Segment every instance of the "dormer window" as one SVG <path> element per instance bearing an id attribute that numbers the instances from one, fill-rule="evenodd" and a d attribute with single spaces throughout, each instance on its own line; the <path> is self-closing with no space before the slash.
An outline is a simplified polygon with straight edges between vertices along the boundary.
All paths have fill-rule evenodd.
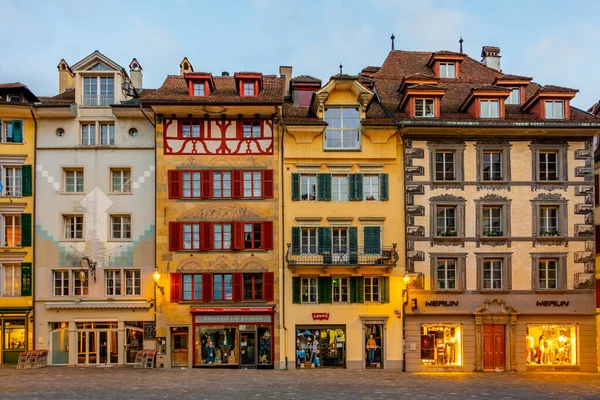
<path id="1" fill-rule="evenodd" d="M 83 77 L 83 105 L 88 106 L 108 106 L 114 102 L 114 77 L 105 77 L 95 76 L 93 77 Z"/>
<path id="2" fill-rule="evenodd" d="M 505 104 L 520 104 L 520 89 L 518 88 L 511 88 L 511 92 L 508 98 L 506 99 Z"/>
<path id="3" fill-rule="evenodd" d="M 242 72 L 240 73 L 235 73 L 234 77 L 238 91 L 240 97 L 258 97 L 260 92 L 263 90 L 263 76 L 261 73 L 251 72 Z"/>
<path id="4" fill-rule="evenodd" d="M 545 119 L 564 119 L 564 101 L 545 101 Z"/>
<path id="5" fill-rule="evenodd" d="M 428 118 L 434 117 L 434 99 L 421 99 L 417 98 L 419 99 L 415 99 L 415 116 L 418 117 L 430 117 Z"/>
<path id="6" fill-rule="evenodd" d="M 194 82 L 193 85 L 193 92 L 194 96 L 198 97 L 202 97 L 205 96 L 205 86 L 204 82 Z"/>
<path id="7" fill-rule="evenodd" d="M 356 150 L 360 149 L 359 132 L 359 110 L 355 108 L 330 107 L 325 109 L 325 114 L 324 118 L 328 125 L 325 132 L 325 150 Z"/>
<path id="8" fill-rule="evenodd" d="M 188 87 L 189 96 L 194 97 L 204 97 L 208 95 L 215 90 L 214 82 L 211 73 L 195 73 L 186 73 L 185 75 L 186 83 Z"/>
<path id="9" fill-rule="evenodd" d="M 480 118 L 499 118 L 499 100 L 480 100 Z"/>
<path id="10" fill-rule="evenodd" d="M 7 95 L 7 101 L 10 102 L 14 103 L 18 103 L 22 101 L 22 99 L 21 95 Z"/>
<path id="11" fill-rule="evenodd" d="M 456 66 L 455 62 L 440 62 L 439 65 L 439 77 L 442 78 L 456 78 Z"/>
<path id="12" fill-rule="evenodd" d="M 243 96 L 246 97 L 253 97 L 256 95 L 255 92 L 255 84 L 254 82 L 250 82 L 247 81 L 243 82 Z"/>

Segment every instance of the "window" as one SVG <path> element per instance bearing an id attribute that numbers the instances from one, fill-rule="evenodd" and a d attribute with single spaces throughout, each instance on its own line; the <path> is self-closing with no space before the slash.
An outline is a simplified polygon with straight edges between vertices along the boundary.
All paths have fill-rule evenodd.
<path id="1" fill-rule="evenodd" d="M 114 145 L 115 143 L 115 125 L 113 124 L 100 124 L 101 140 L 101 145 L 107 146 L 110 145 Z"/>
<path id="2" fill-rule="evenodd" d="M 125 270 L 125 295 L 133 295 L 137 296 L 141 295 L 141 270 Z"/>
<path id="3" fill-rule="evenodd" d="M 262 137 L 261 126 L 261 122 L 259 121 L 254 121 L 250 122 L 243 122 L 243 130 L 242 134 L 243 138 L 260 138 Z"/>
<path id="4" fill-rule="evenodd" d="M 483 161 L 483 172 L 482 179 L 485 181 L 496 181 L 503 180 L 502 165 L 502 152 L 498 151 L 483 151 L 482 155 Z"/>
<path id="5" fill-rule="evenodd" d="M 106 296 L 121 296 L 121 270 L 108 270 L 105 272 L 106 282 L 105 280 L 106 292 Z"/>
<path id="6" fill-rule="evenodd" d="M 83 239 L 83 216 L 79 215 L 80 216 L 63 216 L 63 230 L 64 236 L 63 234 L 64 239 Z"/>
<path id="7" fill-rule="evenodd" d="M 301 228 L 301 254 L 317 254 L 317 228 Z"/>
<path id="8" fill-rule="evenodd" d="M 379 175 L 363 175 L 363 200 L 379 200 Z"/>
<path id="9" fill-rule="evenodd" d="M 19 265 L 3 264 L 3 289 L 2 294 L 6 297 L 12 297 L 21 296 L 21 266 Z"/>
<path id="10" fill-rule="evenodd" d="M 213 236 L 214 238 L 213 249 L 218 250 L 227 250 L 231 249 L 231 235 L 232 233 L 231 224 L 213 224 Z"/>
<path id="11" fill-rule="evenodd" d="M 260 249 L 262 242 L 262 223 L 251 223 L 243 225 L 244 229 L 244 249 Z"/>
<path id="12" fill-rule="evenodd" d="M 243 299 L 248 301 L 255 300 L 263 300 L 263 273 L 255 273 L 253 274 L 243 274 L 243 285 L 244 295 Z"/>
<path id="13" fill-rule="evenodd" d="M 112 169 L 111 167 L 111 183 L 112 181 L 111 191 L 115 193 L 131 193 L 131 168 L 124 168 Z M 83 179 L 82 182 L 83 185 Z"/>
<path id="14" fill-rule="evenodd" d="M 508 104 L 520 104 L 520 89 L 518 88 L 511 88 L 511 92 L 509 96 L 506 100 L 505 103 Z"/>
<path id="15" fill-rule="evenodd" d="M 2 143 L 23 143 L 23 120 L 0 120 L 0 139 Z"/>
<path id="16" fill-rule="evenodd" d="M 232 274 L 213 274 L 213 299 L 216 301 L 228 300 L 232 300 L 233 293 L 232 288 Z"/>
<path id="17" fill-rule="evenodd" d="M 499 118 L 499 100 L 479 100 L 480 108 L 480 115 L 479 113 L 480 118 Z"/>
<path id="18" fill-rule="evenodd" d="M 202 274 L 182 274 L 183 282 L 183 300 L 186 301 L 193 301 L 191 300 L 201 301 L 203 293 L 202 292 Z"/>
<path id="19" fill-rule="evenodd" d="M 243 96 L 246 97 L 251 97 L 255 96 L 255 82 L 243 82 Z"/>
<path id="20" fill-rule="evenodd" d="M 182 188 L 182 197 L 187 198 L 201 198 L 201 172 L 181 172 Z"/>
<path id="21" fill-rule="evenodd" d="M 558 163 L 557 161 L 558 157 L 558 153 L 554 152 L 539 151 L 539 181 L 554 181 L 558 180 Z"/>
<path id="22" fill-rule="evenodd" d="M 184 223 L 183 226 L 183 249 L 188 250 L 200 250 L 200 225 L 196 223 L 192 224 Z"/>
<path id="23" fill-rule="evenodd" d="M 543 259 L 539 261 L 538 274 L 538 289 L 558 289 L 558 271 L 557 260 L 553 259 Z"/>
<path id="24" fill-rule="evenodd" d="M 96 127 L 95 123 L 90 123 L 88 124 L 82 124 L 81 127 L 81 144 L 87 146 L 91 146 L 96 145 Z"/>
<path id="25" fill-rule="evenodd" d="M 511 144 L 507 141 L 501 140 L 487 140 L 483 139 L 476 142 L 475 146 L 476 150 L 477 174 L 477 182 L 486 184 L 490 183 L 496 185 L 500 182 L 507 182 L 511 180 L 510 153 Z"/>
<path id="26" fill-rule="evenodd" d="M 430 290 L 460 290 L 462 291 L 466 289 L 466 253 L 430 253 Z"/>
<path id="27" fill-rule="evenodd" d="M 317 277 L 303 277 L 301 280 L 301 303 L 317 303 Z"/>
<path id="28" fill-rule="evenodd" d="M 456 217 L 456 206 L 437 206 L 436 223 L 436 236 L 457 236 Z"/>
<path id="29" fill-rule="evenodd" d="M 201 122 L 197 121 L 182 121 L 181 124 L 181 137 L 186 138 L 201 138 Z"/>
<path id="30" fill-rule="evenodd" d="M 325 149 L 349 149 L 351 150 L 360 149 L 359 134 L 359 113 L 358 109 L 352 108 L 325 108 L 325 119 L 328 125 L 325 134 Z"/>
<path id="31" fill-rule="evenodd" d="M 4 229 L 4 247 L 21 247 L 21 233 L 22 229 L 21 222 L 21 215 L 3 215 Z"/>
<path id="32" fill-rule="evenodd" d="M 54 279 L 54 296 L 69 296 L 69 271 L 65 270 L 59 270 L 53 271 Z"/>
<path id="33" fill-rule="evenodd" d="M 88 106 L 108 106 L 114 102 L 114 77 L 83 77 L 83 105 Z"/>
<path id="34" fill-rule="evenodd" d="M 526 329 L 526 352 L 527 356 L 526 360 L 527 364 L 546 366 L 576 366 L 577 362 L 578 334 L 577 325 L 571 324 L 565 324 L 548 323 L 544 324 L 527 324 Z"/>
<path id="35" fill-rule="evenodd" d="M 564 101 L 545 101 L 545 119 L 564 119 Z"/>
<path id="36" fill-rule="evenodd" d="M 243 172 L 243 197 L 251 198 L 254 197 L 262 197 L 262 182 L 261 178 L 262 176 L 261 172 Z"/>
<path id="37" fill-rule="evenodd" d="M 434 99 L 415 99 L 415 117 L 434 117 Z"/>
<path id="38" fill-rule="evenodd" d="M 502 217 L 502 207 L 490 206 L 483 206 L 483 236 L 489 237 L 492 236 L 503 236 Z"/>
<path id="39" fill-rule="evenodd" d="M 111 215 L 111 239 L 131 239 L 131 216 L 127 216 Z"/>
<path id="40" fill-rule="evenodd" d="M 543 252 L 539 253 L 530 253 L 532 264 L 532 290 L 563 290 L 567 289 L 567 257 L 568 253 L 564 252 Z"/>
<path id="41" fill-rule="evenodd" d="M 4 188 L 4 192 L 6 196 L 13 197 L 18 197 L 23 195 L 23 190 L 22 167 L 4 167 L 3 176 Z"/>
<path id="42" fill-rule="evenodd" d="M 193 90 L 194 96 L 199 96 L 197 97 L 205 96 L 205 86 L 204 82 L 194 82 L 193 85 Z"/>
<path id="43" fill-rule="evenodd" d="M 420 346 L 421 350 L 421 365 L 426 366 L 462 366 L 462 325 L 421 325 L 421 332 Z"/>
<path id="44" fill-rule="evenodd" d="M 83 169 L 65 169 L 64 171 L 65 181 L 64 185 L 65 189 L 65 192 L 70 193 L 84 193 L 84 173 Z"/>
<path id="45" fill-rule="evenodd" d="M 540 227 L 539 236 L 557 236 L 560 234 L 558 213 L 559 215 L 559 208 L 554 206 L 543 206 L 539 208 L 540 214 Z"/>
<path id="46" fill-rule="evenodd" d="M 442 181 L 452 181 L 456 179 L 455 173 L 454 158 L 455 153 L 447 151 L 440 151 L 435 153 L 435 180 Z"/>
<path id="47" fill-rule="evenodd" d="M 484 260 L 483 265 L 483 289 L 503 289 L 502 280 L 503 273 L 502 272 L 503 267 L 502 260 L 496 259 L 491 259 L 489 260 Z"/>
<path id="48" fill-rule="evenodd" d="M 456 78 L 456 64 L 453 62 L 449 63 L 445 62 L 441 62 L 440 64 L 439 62 L 439 67 L 440 77 L 443 78 Z"/>
<path id="49" fill-rule="evenodd" d="M 475 253 L 477 273 L 476 286 L 477 290 L 485 291 L 502 290 L 507 291 L 512 289 L 512 253 L 492 252 L 487 253 Z"/>
<path id="50" fill-rule="evenodd" d="M 315 175 L 301 175 L 301 201 L 312 201 L 317 199 L 317 179 Z"/>
<path id="51" fill-rule="evenodd" d="M 332 176 L 332 201 L 348 201 L 348 176 Z"/>
<path id="52" fill-rule="evenodd" d="M 333 303 L 349 303 L 349 278 L 345 277 L 332 277 L 333 291 Z"/>
<path id="53" fill-rule="evenodd" d="M 213 198 L 231 198 L 231 172 L 213 172 Z"/>
<path id="54" fill-rule="evenodd" d="M 348 244 L 348 228 L 332 228 L 333 237 L 333 244 L 332 248 L 333 254 L 338 255 L 337 259 L 333 261 L 336 261 L 347 261 L 348 251 L 349 253 Z M 343 259 L 339 260 L 339 257 L 343 257 Z"/>
<path id="55" fill-rule="evenodd" d="M 452 290 L 456 289 L 456 259 L 441 259 L 437 261 L 437 290 Z"/>
<path id="56" fill-rule="evenodd" d="M 364 277 L 364 302 L 380 302 L 380 279 L 377 277 Z"/>
<path id="57" fill-rule="evenodd" d="M 88 282 L 89 284 L 89 274 L 87 270 L 80 270 L 78 271 L 72 271 L 73 281 L 73 285 L 74 289 L 73 291 L 75 296 L 87 296 L 89 293 Z"/>

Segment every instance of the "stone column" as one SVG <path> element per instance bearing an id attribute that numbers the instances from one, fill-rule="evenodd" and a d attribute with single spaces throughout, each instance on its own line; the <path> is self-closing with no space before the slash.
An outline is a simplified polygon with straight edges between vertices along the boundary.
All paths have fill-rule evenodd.
<path id="1" fill-rule="evenodd" d="M 476 315 L 475 318 L 475 372 L 483 372 L 482 365 L 482 318 L 480 315 Z"/>

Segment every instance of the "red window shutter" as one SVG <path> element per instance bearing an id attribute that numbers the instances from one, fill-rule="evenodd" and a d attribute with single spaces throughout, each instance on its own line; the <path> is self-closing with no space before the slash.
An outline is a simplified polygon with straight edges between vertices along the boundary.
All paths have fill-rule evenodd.
<path id="1" fill-rule="evenodd" d="M 204 170 L 206 171 L 201 171 L 201 192 L 202 198 L 211 198 L 212 196 L 212 175 L 211 171 Z"/>
<path id="2" fill-rule="evenodd" d="M 273 235 L 273 222 L 271 221 L 267 221 L 262 223 L 262 248 L 265 249 L 273 249 L 274 238 Z"/>
<path id="3" fill-rule="evenodd" d="M 596 253 L 599 254 L 600 254 L 600 225 L 596 225 L 595 228 L 595 233 L 596 249 Z"/>
<path id="4" fill-rule="evenodd" d="M 273 301 L 274 299 L 274 273 L 270 272 L 267 272 L 263 273 L 263 300 L 268 301 Z"/>
<path id="5" fill-rule="evenodd" d="M 273 170 L 265 170 L 262 175 L 262 192 L 264 197 L 267 198 L 272 198 L 274 194 L 273 181 Z"/>
<path id="6" fill-rule="evenodd" d="M 175 199 L 180 198 L 181 191 L 180 180 L 180 171 L 174 170 L 169 170 L 168 173 L 168 191 L 169 199 Z"/>
<path id="7" fill-rule="evenodd" d="M 181 231 L 182 227 L 180 223 L 176 222 L 169 222 L 169 251 L 177 251 L 182 247 L 181 244 L 182 239 L 181 235 Z"/>
<path id="8" fill-rule="evenodd" d="M 204 302 L 208 302 L 212 301 L 213 297 L 213 277 L 211 273 L 203 273 L 202 276 L 202 301 Z"/>
<path id="9" fill-rule="evenodd" d="M 201 222 L 200 225 L 200 232 L 201 236 L 200 243 L 200 250 L 211 250 L 212 246 L 213 230 L 212 224 L 209 222 Z"/>
<path id="10" fill-rule="evenodd" d="M 170 273 L 170 301 L 173 302 L 179 302 L 181 298 L 181 274 L 179 273 Z"/>
<path id="11" fill-rule="evenodd" d="M 595 201 L 595 205 L 599 205 L 600 203 L 600 194 L 599 190 L 600 186 L 600 175 L 596 175 L 598 174 L 594 175 L 594 187 Z"/>
<path id="12" fill-rule="evenodd" d="M 244 223 L 242 222 L 233 222 L 233 249 L 238 250 L 240 250 L 244 248 Z"/>
<path id="13" fill-rule="evenodd" d="M 233 198 L 238 198 L 242 197 L 242 171 L 232 171 L 233 190 L 232 194 Z"/>
<path id="14" fill-rule="evenodd" d="M 242 119 L 238 118 L 238 119 L 236 122 L 236 134 L 238 139 L 244 138 L 243 137 L 243 123 Z M 242 89 L 241 93 L 243 94 L 243 86 Z M 242 85 L 241 82 L 240 84 Z"/>
<path id="15" fill-rule="evenodd" d="M 243 280 L 243 274 L 241 273 L 233 273 L 232 276 L 232 300 L 235 302 L 239 302 L 243 300 L 243 284 L 242 286 Z"/>

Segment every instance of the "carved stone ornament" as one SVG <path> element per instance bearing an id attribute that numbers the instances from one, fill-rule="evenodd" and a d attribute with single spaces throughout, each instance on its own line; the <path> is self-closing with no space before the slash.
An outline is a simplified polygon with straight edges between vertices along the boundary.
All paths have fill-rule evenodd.
<path id="1" fill-rule="evenodd" d="M 532 184 L 531 187 L 532 191 L 545 190 L 551 191 L 556 190 L 562 190 L 567 191 L 567 185 L 553 184 Z"/>
<path id="2" fill-rule="evenodd" d="M 208 263 L 205 268 L 207 270 L 233 270 L 238 269 L 239 263 L 233 258 L 228 257 L 221 255 L 213 261 Z"/>
<path id="3" fill-rule="evenodd" d="M 257 257 L 251 257 L 253 256 L 245 258 L 241 263 L 240 262 L 239 268 L 243 270 L 261 270 L 265 271 L 267 270 L 267 266 L 264 260 L 261 259 Z"/>
<path id="4" fill-rule="evenodd" d="M 555 193 L 541 193 L 533 200 L 550 201 L 566 200 L 567 199 L 563 198 L 561 194 Z"/>
<path id="5" fill-rule="evenodd" d="M 428 200 L 433 201 L 466 201 L 464 197 L 456 196 L 455 196 L 451 194 L 443 194 L 441 195 L 432 197 Z"/>
<path id="6" fill-rule="evenodd" d="M 509 141 L 505 140 L 499 140 L 501 139 L 495 140 L 489 139 L 491 140 L 479 140 L 476 142 L 476 146 L 485 145 L 494 145 L 505 146 L 510 145 Z"/>
<path id="7" fill-rule="evenodd" d="M 485 190 L 489 190 L 493 191 L 496 190 L 505 190 L 509 191 L 511 190 L 511 186 L 507 183 L 508 184 L 482 184 L 478 183 L 476 189 L 477 187 L 477 191 Z"/>
<path id="8" fill-rule="evenodd" d="M 200 260 L 192 257 L 185 259 L 179 263 L 177 267 L 177 271 L 200 271 L 206 268 L 205 264 Z"/>
<path id="9" fill-rule="evenodd" d="M 445 145 L 464 145 L 466 146 L 464 141 L 463 140 L 453 139 L 443 139 L 445 140 L 428 141 L 427 144 L 428 147 L 434 146 Z"/>
<path id="10" fill-rule="evenodd" d="M 181 214 L 178 219 L 181 220 L 189 220 L 200 221 L 207 220 L 211 221 L 252 220 L 264 220 L 265 217 L 246 207 L 237 207 L 217 205 L 200 205 Z"/>
<path id="11" fill-rule="evenodd" d="M 178 167 L 197 166 L 198 164 L 193 156 L 189 156 L 187 159 L 178 164 Z"/>
<path id="12" fill-rule="evenodd" d="M 491 194 L 487 194 L 478 200 L 485 201 L 510 201 L 509 199 L 503 196 L 501 196 L 497 194 L 489 193 Z"/>
<path id="13" fill-rule="evenodd" d="M 457 189 L 464 190 L 464 185 L 463 183 L 435 182 L 431 182 L 429 185 L 430 190 L 439 189 L 449 190 L 452 189 Z"/>

